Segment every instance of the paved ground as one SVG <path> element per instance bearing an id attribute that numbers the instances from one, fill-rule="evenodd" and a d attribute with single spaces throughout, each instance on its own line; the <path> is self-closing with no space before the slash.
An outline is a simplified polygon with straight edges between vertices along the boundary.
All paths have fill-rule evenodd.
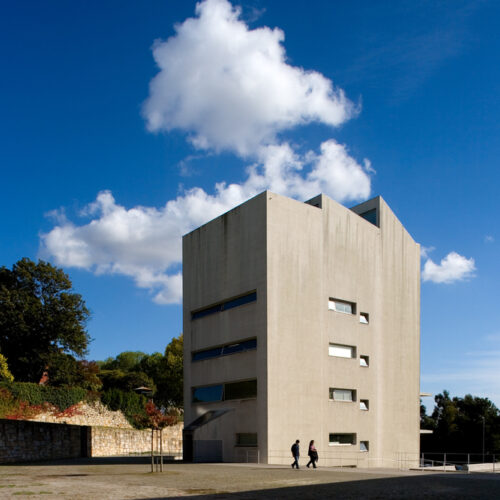
<path id="1" fill-rule="evenodd" d="M 189 496 L 195 499 L 316 499 L 330 498 L 353 499 L 452 499 L 456 498 L 479 499 L 500 499 L 500 474 L 480 474 L 409 472 L 381 469 L 344 469 L 326 468 L 293 470 L 289 468 L 278 466 L 227 464 L 194 464 L 172 463 L 164 466 L 164 472 L 152 474 L 147 461 L 143 458 L 96 459 L 65 461 L 27 465 L 0 466 L 0 499 L 37 498 L 82 499 L 103 500 L 110 499 L 175 498 Z"/>

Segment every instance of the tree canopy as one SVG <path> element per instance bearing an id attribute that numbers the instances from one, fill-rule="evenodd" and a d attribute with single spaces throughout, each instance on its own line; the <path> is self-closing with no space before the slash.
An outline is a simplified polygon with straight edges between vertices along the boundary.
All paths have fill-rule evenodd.
<path id="1" fill-rule="evenodd" d="M 173 338 L 166 348 L 163 356 L 159 351 L 149 355 L 139 351 L 126 351 L 119 354 L 114 358 L 108 358 L 104 361 L 98 361 L 101 371 L 99 375 L 103 383 L 104 390 L 117 389 L 124 391 L 129 391 L 141 386 L 152 388 L 155 402 L 160 406 L 168 407 L 173 406 L 182 407 L 183 403 L 183 338 L 182 333 L 179 337 Z"/>
<path id="2" fill-rule="evenodd" d="M 71 281 L 64 271 L 42 260 L 36 263 L 24 257 L 10 268 L 0 267 L 0 352 L 7 358 L 9 367 L 16 380 L 38 382 L 45 369 L 57 364 L 55 360 L 63 354 L 71 354 L 81 358 L 86 352 L 90 338 L 85 328 L 90 313 L 81 296 L 73 291 Z"/>
<path id="3" fill-rule="evenodd" d="M 435 396 L 435 406 L 431 416 L 425 415 L 425 407 L 421 406 L 421 428 L 433 430 L 433 434 L 423 436 L 421 445 L 422 451 L 451 452 L 465 452 L 478 453 L 482 452 L 483 436 L 483 428 L 484 432 L 485 453 L 492 453 L 500 451 L 500 411 L 488 398 L 476 397 L 468 394 L 463 397 L 451 397 L 446 389 L 443 393 Z"/>

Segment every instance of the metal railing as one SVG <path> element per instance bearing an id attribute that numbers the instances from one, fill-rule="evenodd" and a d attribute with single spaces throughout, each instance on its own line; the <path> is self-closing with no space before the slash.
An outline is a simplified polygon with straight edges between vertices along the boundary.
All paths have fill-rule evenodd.
<path id="1" fill-rule="evenodd" d="M 258 448 L 251 449 L 247 449 L 241 448 L 243 449 L 237 449 L 235 456 L 236 462 L 243 463 L 260 463 L 260 452 Z"/>
<path id="2" fill-rule="evenodd" d="M 491 454 L 475 453 L 461 452 L 463 453 L 451 452 L 422 452 L 420 459 L 420 468 L 428 470 L 435 470 L 447 472 L 453 471 L 476 472 L 490 472 L 495 473 L 500 472 L 500 465 L 498 462 L 500 458 L 500 453 Z"/>
<path id="3" fill-rule="evenodd" d="M 335 450 L 330 449 L 326 450 L 318 450 L 319 458 L 318 465 L 330 467 L 363 468 L 377 467 L 390 468 L 396 468 L 400 470 L 405 470 L 419 466 L 419 455 L 414 453 L 396 453 L 392 456 L 375 456 L 369 452 L 359 451 Z M 291 452 L 287 450 L 273 450 L 268 455 L 268 462 L 286 464 L 292 462 Z M 309 459 L 308 455 L 302 455 L 300 461 L 304 465 Z"/>

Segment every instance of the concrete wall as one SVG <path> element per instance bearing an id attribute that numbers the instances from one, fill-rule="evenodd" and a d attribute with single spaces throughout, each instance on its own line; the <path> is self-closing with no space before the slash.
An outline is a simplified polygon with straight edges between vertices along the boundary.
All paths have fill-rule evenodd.
<path id="1" fill-rule="evenodd" d="M 71 458 L 81 457 L 86 448 L 86 427 L 14 420 L 2 420 L 0 422 L 0 463 L 4 463 Z"/>
<path id="2" fill-rule="evenodd" d="M 401 455 L 419 457 L 419 382 L 420 250 L 382 198 L 377 197 L 350 210 L 323 195 L 305 204 L 267 191 L 255 198 L 185 236 L 183 242 L 185 365 L 185 416 L 187 424 L 210 409 L 231 407 L 233 411 L 194 432 L 194 439 L 224 442 L 224 461 L 237 460 L 240 455 L 234 445 L 236 432 L 257 432 L 260 461 L 272 463 L 291 463 L 290 446 L 298 437 L 305 457 L 309 440 L 314 439 L 319 450 L 321 463 L 326 465 L 399 466 Z M 258 395 L 256 400 L 190 404 L 192 387 L 253 378 L 258 379 Z M 190 363 L 192 350 L 217 346 L 254 336 L 259 340 L 256 351 Z M 191 311 L 255 289 L 258 302 L 191 321 Z M 356 346 L 356 359 L 347 359 L 328 356 L 329 343 Z M 345 314 L 327 309 L 329 297 L 356 303 L 356 314 Z M 355 402 L 329 401 L 329 388 L 353 389 L 357 393 Z M 329 433 L 356 433 L 355 445 L 331 446 Z M 372 208 L 377 209 L 377 225 L 373 225 L 357 214 Z M 359 355 L 370 356 L 369 368 L 360 366 Z M 359 399 L 369 399 L 369 411 L 360 410 Z M 359 312 L 369 313 L 369 324 L 360 323 Z M 369 441 L 369 452 L 360 452 L 360 441 Z"/>
<path id="3" fill-rule="evenodd" d="M 270 194 L 268 201 L 267 275 L 268 305 L 269 454 L 272 462 L 289 463 L 291 442 L 299 438 L 306 456 L 308 442 L 313 438 L 325 465 L 399 466 L 401 455 L 419 457 L 419 304 L 420 262 L 419 249 L 381 197 L 359 206 L 359 213 L 371 208 L 378 209 L 379 228 L 324 195 L 314 200 L 321 208 Z M 355 360 L 328 356 L 328 343 L 354 346 L 357 352 Z M 356 314 L 343 314 L 328 309 L 329 297 L 356 303 Z M 352 402 L 329 401 L 329 387 L 356 390 L 356 400 Z M 332 446 L 329 442 L 329 433 L 356 433 L 356 445 Z M 369 399 L 369 411 L 362 411 L 359 406 L 359 399 Z M 359 312 L 369 313 L 369 324 L 359 323 Z M 369 356 L 369 368 L 360 367 L 360 355 Z M 360 441 L 369 441 L 369 452 L 360 452 Z"/>
<path id="4" fill-rule="evenodd" d="M 220 419 L 219 424 L 208 425 L 195 432 L 194 440 L 223 441 L 223 460 L 234 461 L 236 453 L 236 433 L 251 433 L 258 432 L 259 446 L 265 449 L 267 445 L 266 328 L 266 192 L 190 233 L 183 238 L 183 268 L 184 372 L 184 420 L 187 425 L 205 412 L 212 409 L 229 408 L 233 410 Z M 193 387 L 251 379 L 257 378 L 258 399 L 199 404 L 191 404 Z M 192 351 L 246 339 L 257 337 L 257 349 L 215 359 L 190 362 Z M 252 290 L 257 292 L 257 301 L 223 312 L 192 321 L 191 316 L 192 311 L 241 295 Z"/>

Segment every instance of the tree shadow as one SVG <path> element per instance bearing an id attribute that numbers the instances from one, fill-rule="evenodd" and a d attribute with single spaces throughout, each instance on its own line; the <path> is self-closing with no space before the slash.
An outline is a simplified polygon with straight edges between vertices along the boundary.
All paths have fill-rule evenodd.
<path id="1" fill-rule="evenodd" d="M 500 475 L 488 474 L 475 475 L 457 474 L 452 473 L 447 475 L 426 475 L 408 477 L 386 478 L 307 485 L 258 490 L 235 492 L 216 491 L 190 488 L 185 490 L 191 500 L 234 499 L 312 499 L 316 500 L 332 498 L 343 499 L 429 499 L 496 499 L 500 498 Z M 148 500 L 176 499 L 187 498 L 183 497 L 155 497 Z"/>

